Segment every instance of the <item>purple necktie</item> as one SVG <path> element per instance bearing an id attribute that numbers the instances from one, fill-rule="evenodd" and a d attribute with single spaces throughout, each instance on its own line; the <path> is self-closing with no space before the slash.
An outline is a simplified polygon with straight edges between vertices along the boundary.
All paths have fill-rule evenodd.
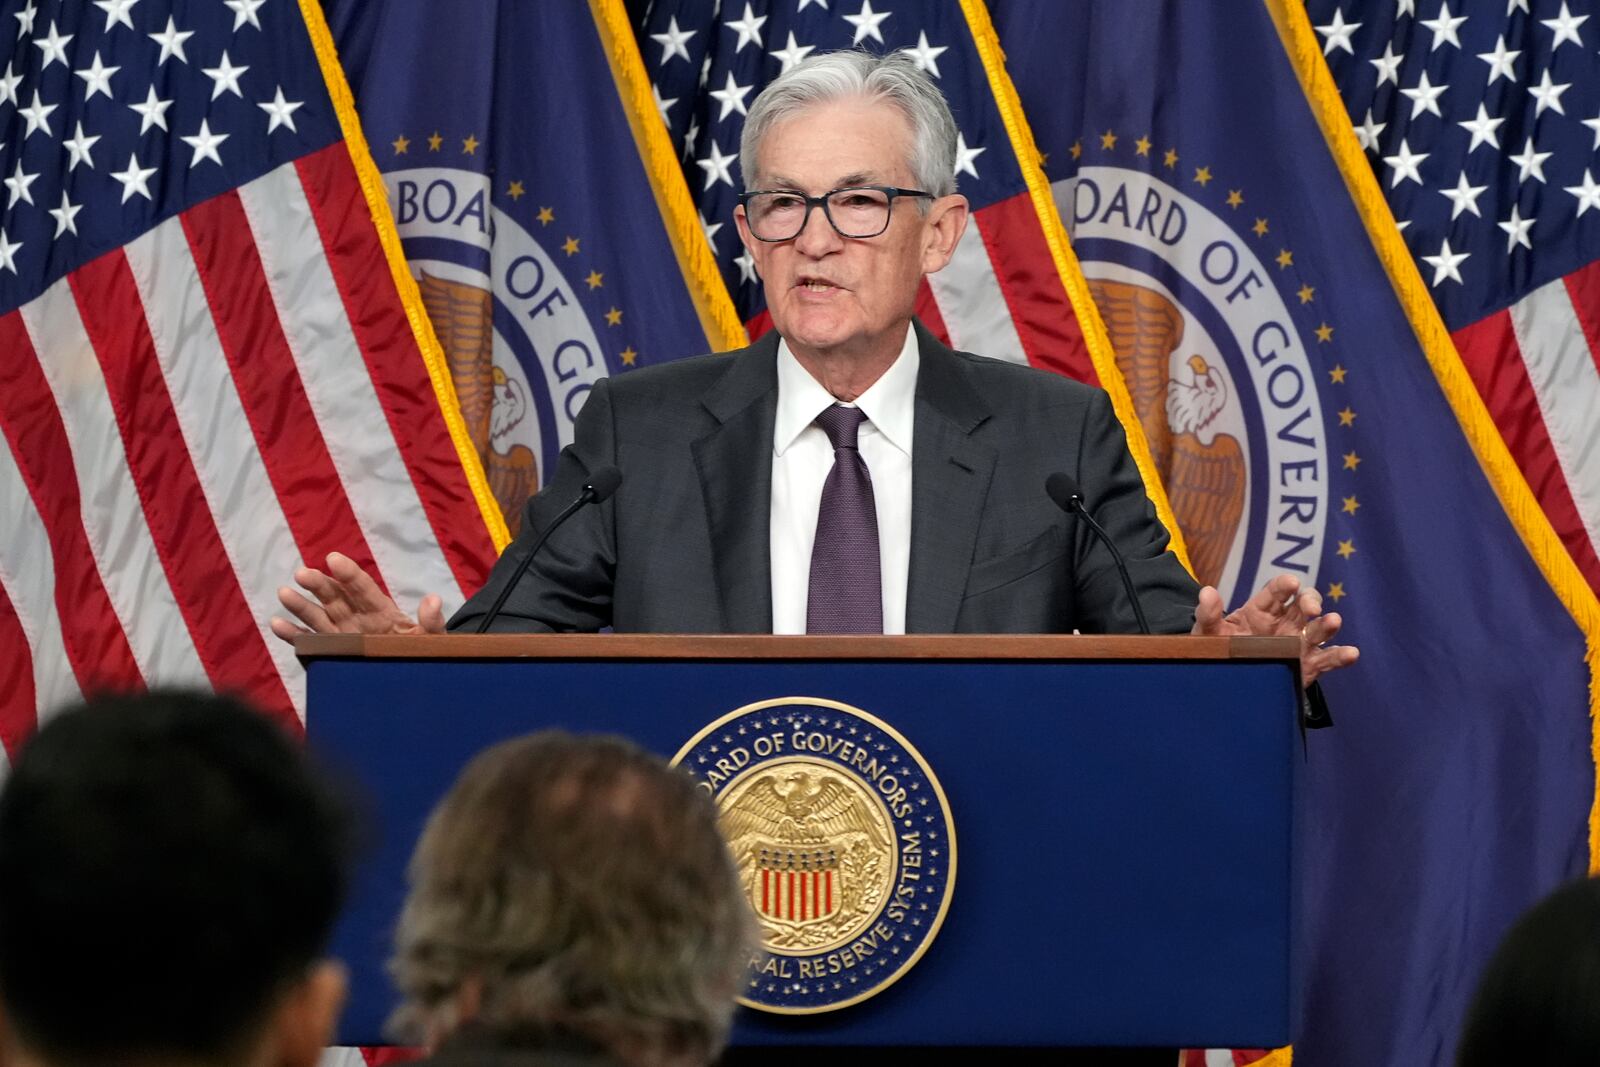
<path id="1" fill-rule="evenodd" d="M 858 429 L 865 418 L 860 409 L 834 404 L 815 418 L 835 449 L 835 461 L 823 488 L 811 563 L 807 608 L 807 633 L 882 633 L 882 594 L 877 516 L 869 471 L 857 448 Z"/>

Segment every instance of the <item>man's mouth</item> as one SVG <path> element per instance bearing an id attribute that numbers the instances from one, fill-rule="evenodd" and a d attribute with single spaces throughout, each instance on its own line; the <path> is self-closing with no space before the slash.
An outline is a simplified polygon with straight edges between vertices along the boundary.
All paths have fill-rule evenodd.
<path id="1" fill-rule="evenodd" d="M 822 292 L 838 288 L 839 287 L 830 282 L 819 279 L 803 279 L 798 283 L 800 287 L 813 292 Z"/>

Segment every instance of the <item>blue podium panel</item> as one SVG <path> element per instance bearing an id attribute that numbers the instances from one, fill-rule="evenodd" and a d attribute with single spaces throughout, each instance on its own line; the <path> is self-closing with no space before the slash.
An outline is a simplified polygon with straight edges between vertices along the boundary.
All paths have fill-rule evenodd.
<path id="1" fill-rule="evenodd" d="M 346 1044 L 378 1044 L 395 996 L 383 969 L 404 888 L 404 868 L 427 814 L 471 756 L 499 740 L 546 727 L 622 734 L 670 758 L 705 726 L 745 705 L 785 697 L 841 702 L 883 720 L 916 748 L 942 784 L 957 836 L 955 876 L 944 924 L 918 963 L 872 999 L 824 1014 L 785 1017 L 741 1008 L 733 1039 L 739 1044 L 1277 1047 L 1291 1042 L 1295 1011 L 1295 771 L 1300 758 L 1295 667 L 1280 660 L 1095 661 L 1050 659 L 749 660 L 310 659 L 308 729 L 312 746 L 371 797 L 369 846 L 333 947 L 351 970 L 352 994 L 339 1039 Z"/>

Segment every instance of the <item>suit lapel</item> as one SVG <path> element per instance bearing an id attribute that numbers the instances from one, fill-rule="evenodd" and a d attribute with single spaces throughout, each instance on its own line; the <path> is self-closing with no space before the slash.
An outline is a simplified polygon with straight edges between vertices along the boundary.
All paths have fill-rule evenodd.
<path id="1" fill-rule="evenodd" d="M 906 623 L 907 633 L 953 633 L 972 560 L 979 526 L 997 456 L 993 449 L 973 439 L 973 432 L 991 416 L 988 407 L 974 391 L 959 358 L 917 323 L 920 356 L 914 433 L 911 540 Z"/>
<path id="2" fill-rule="evenodd" d="M 758 343 L 726 357 L 734 364 L 701 401 L 719 426 L 693 443 L 692 449 L 707 515 L 714 573 L 725 633 L 771 633 L 772 623 L 769 535 L 773 433 L 776 411 L 776 332 L 771 332 Z"/>

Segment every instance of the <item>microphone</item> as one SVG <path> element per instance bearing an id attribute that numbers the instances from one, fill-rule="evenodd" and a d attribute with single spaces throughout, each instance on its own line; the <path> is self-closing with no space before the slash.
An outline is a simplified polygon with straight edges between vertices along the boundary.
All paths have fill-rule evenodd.
<path id="1" fill-rule="evenodd" d="M 536 555 L 554 531 L 584 506 L 604 501 L 614 493 L 622 482 L 622 473 L 614 466 L 605 466 L 595 470 L 577 498 L 555 517 L 540 536 L 532 548 L 523 558 L 475 630 L 479 634 L 486 633 L 503 608 L 511 593 L 523 579 Z"/>
<path id="2" fill-rule="evenodd" d="M 1045 485 L 1046 493 L 1055 504 L 1068 514 L 1080 516 L 1111 553 L 1134 611 L 1141 633 L 1150 634 L 1151 630 L 1126 565 L 1123 555 L 1103 528 L 1090 514 L 1087 509 L 1078 483 L 1069 475 L 1063 472 L 1054 472 L 1047 477 Z"/>

